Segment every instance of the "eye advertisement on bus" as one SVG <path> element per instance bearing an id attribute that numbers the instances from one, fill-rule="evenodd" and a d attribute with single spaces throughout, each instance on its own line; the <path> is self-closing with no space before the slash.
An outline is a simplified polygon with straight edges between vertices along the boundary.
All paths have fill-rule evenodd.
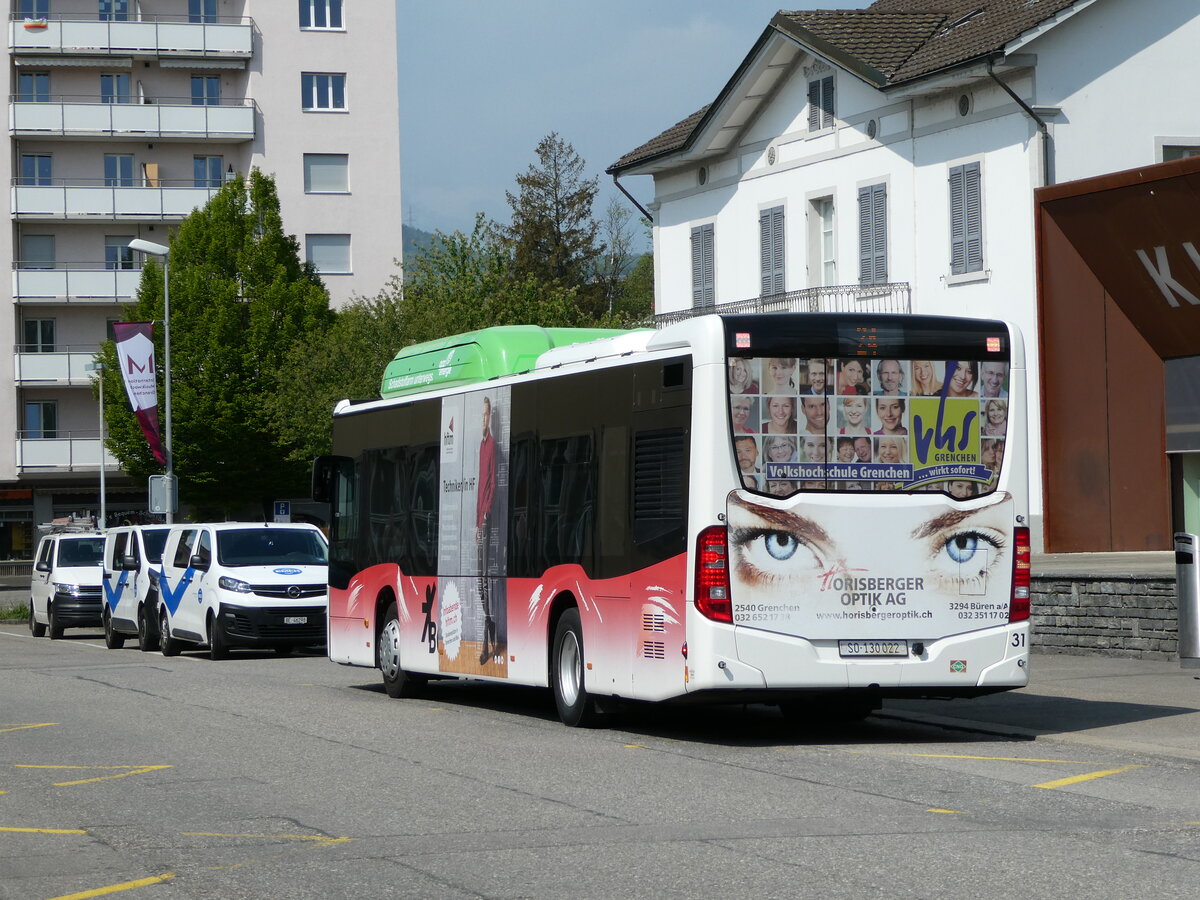
<path id="1" fill-rule="evenodd" d="M 492 390 L 447 397 L 442 402 L 440 465 L 440 538 L 438 562 L 439 669 L 447 673 L 507 676 L 507 599 L 505 569 L 507 553 L 507 510 L 509 485 L 510 387 L 498 387 Z"/>

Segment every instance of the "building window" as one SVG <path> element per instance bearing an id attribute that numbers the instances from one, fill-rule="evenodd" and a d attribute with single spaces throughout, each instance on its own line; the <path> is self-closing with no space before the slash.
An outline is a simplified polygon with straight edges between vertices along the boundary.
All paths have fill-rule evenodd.
<path id="1" fill-rule="evenodd" d="M 105 186 L 112 187 L 133 187 L 134 158 L 132 154 L 106 154 L 104 158 L 104 172 Z"/>
<path id="2" fill-rule="evenodd" d="M 826 128 L 832 127 L 834 120 L 835 101 L 834 90 L 834 77 L 830 76 L 808 82 L 809 122 L 809 131 L 814 132 Z"/>
<path id="3" fill-rule="evenodd" d="M 1163 145 L 1162 150 L 1162 161 L 1165 162 L 1200 156 L 1200 146 L 1174 145 Z"/>
<path id="4" fill-rule="evenodd" d="M 760 233 L 761 295 L 765 297 L 785 293 L 784 234 L 784 206 L 777 206 L 760 212 Z"/>
<path id="5" fill-rule="evenodd" d="M 192 75 L 191 80 L 191 105 L 219 105 L 220 99 L 220 76 L 202 76 Z"/>
<path id="6" fill-rule="evenodd" d="M 127 73 L 101 73 L 100 78 L 100 85 L 101 103 L 130 103 L 130 92 L 131 76 Z"/>
<path id="7" fill-rule="evenodd" d="M 348 193 L 348 154 L 304 154 L 304 193 Z"/>
<path id="8" fill-rule="evenodd" d="M 49 0 L 18 0 L 16 12 L 16 17 L 21 19 L 28 18 L 47 18 L 49 13 Z"/>
<path id="9" fill-rule="evenodd" d="M 712 224 L 691 228 L 692 285 L 693 297 L 693 308 L 709 307 L 715 305 L 715 232 Z"/>
<path id="10" fill-rule="evenodd" d="M 134 268 L 133 250 L 127 245 L 134 239 L 134 235 L 105 235 L 105 268 L 109 270 L 116 270 L 121 269 L 130 270 Z"/>
<path id="11" fill-rule="evenodd" d="M 300 25 L 301 29 L 318 30 L 344 30 L 342 11 L 342 0 L 299 0 L 299 9 Z"/>
<path id="12" fill-rule="evenodd" d="M 188 21 L 191 23 L 215 23 L 217 19 L 216 11 L 217 7 L 217 0 L 189 0 L 188 5 Z"/>
<path id="13" fill-rule="evenodd" d="M 24 342 L 22 348 L 22 352 L 33 353 L 44 353 L 55 352 L 55 319 L 25 319 L 23 323 Z"/>
<path id="14" fill-rule="evenodd" d="M 23 234 L 20 239 L 21 255 L 18 267 L 25 269 L 53 269 L 56 263 L 55 235 Z"/>
<path id="15" fill-rule="evenodd" d="M 21 72 L 18 76 L 17 102 L 34 102 L 43 103 L 49 101 L 49 94 L 50 74 L 46 72 Z"/>
<path id="16" fill-rule="evenodd" d="M 52 158 L 51 154 L 21 154 L 21 165 L 20 184 L 46 186 L 51 184 Z"/>
<path id="17" fill-rule="evenodd" d="M 194 156 L 194 186 L 200 188 L 220 188 L 223 182 L 222 168 L 224 159 L 220 156 Z"/>
<path id="18" fill-rule="evenodd" d="M 952 167 L 949 172 L 951 241 L 950 254 L 952 275 L 983 271 L 983 249 L 980 162 L 973 163 Z"/>
<path id="19" fill-rule="evenodd" d="M 351 236 L 347 234 L 308 234 L 306 238 L 306 259 L 322 274 L 351 274 Z"/>
<path id="20" fill-rule="evenodd" d="M 860 188 L 858 196 L 859 211 L 860 267 L 859 281 L 861 285 L 886 284 L 888 280 L 887 261 L 887 200 L 885 183 Z"/>
<path id="21" fill-rule="evenodd" d="M 99 0 L 99 19 L 102 21 L 128 21 L 129 17 L 129 4 L 128 0 Z"/>
<path id="22" fill-rule="evenodd" d="M 833 196 L 828 196 L 814 199 L 810 202 L 809 231 L 809 264 L 810 282 L 812 286 L 831 286 L 837 284 L 836 251 Z"/>
<path id="23" fill-rule="evenodd" d="M 346 110 L 345 93 L 345 75 L 330 73 L 302 73 L 302 108 L 307 111 L 328 110 Z"/>
<path id="24" fill-rule="evenodd" d="M 24 428 L 22 437 L 26 439 L 52 439 L 57 438 L 57 401 L 26 401 L 24 405 Z"/>

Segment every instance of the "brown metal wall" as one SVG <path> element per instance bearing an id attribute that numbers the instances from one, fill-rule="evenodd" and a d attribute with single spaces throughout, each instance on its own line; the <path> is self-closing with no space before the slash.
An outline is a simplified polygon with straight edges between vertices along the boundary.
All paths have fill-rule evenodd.
<path id="1" fill-rule="evenodd" d="M 1043 414 L 1044 537 L 1046 552 L 1085 552 L 1170 549 L 1172 545 L 1168 467 L 1164 442 L 1165 402 L 1162 361 L 1105 290 L 1045 206 L 1038 205 L 1039 305 Z"/>

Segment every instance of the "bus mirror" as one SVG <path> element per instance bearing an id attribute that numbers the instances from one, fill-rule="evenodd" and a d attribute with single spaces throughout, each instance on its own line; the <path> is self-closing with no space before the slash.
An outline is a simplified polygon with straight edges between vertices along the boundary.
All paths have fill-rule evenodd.
<path id="1" fill-rule="evenodd" d="M 338 471 L 345 464 L 350 461 L 345 457 L 326 455 L 315 458 L 313 462 L 311 495 L 313 502 L 332 503 L 334 499 L 334 488 Z"/>

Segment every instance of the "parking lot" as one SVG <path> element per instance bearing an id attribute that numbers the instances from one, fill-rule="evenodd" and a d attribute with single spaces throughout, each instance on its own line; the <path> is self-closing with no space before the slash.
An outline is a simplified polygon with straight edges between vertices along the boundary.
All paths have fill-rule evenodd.
<path id="1" fill-rule="evenodd" d="M 1029 896 L 1076 890 L 1085 881 L 1095 896 L 1124 898 L 1153 884 L 1158 896 L 1192 893 L 1200 832 L 1200 765 L 1181 754 L 1135 752 L 1092 735 L 1196 715 L 1196 709 L 1107 706 L 1097 727 L 1033 739 L 1025 725 L 964 719 L 957 708 L 888 709 L 851 728 L 792 729 L 770 707 L 633 707 L 594 731 L 563 728 L 545 691 L 439 683 L 417 700 L 389 701 L 372 670 L 338 667 L 314 652 L 288 657 L 242 650 L 217 663 L 194 651 L 169 659 L 133 649 L 106 650 L 99 632 L 69 632 L 64 640 L 33 639 L 19 622 L 0 626 L 3 703 L 0 724 L 0 898 L 46 898 L 116 892 L 165 897 L 321 897 L 366 894 L 401 897 L 806 896 Z"/>

